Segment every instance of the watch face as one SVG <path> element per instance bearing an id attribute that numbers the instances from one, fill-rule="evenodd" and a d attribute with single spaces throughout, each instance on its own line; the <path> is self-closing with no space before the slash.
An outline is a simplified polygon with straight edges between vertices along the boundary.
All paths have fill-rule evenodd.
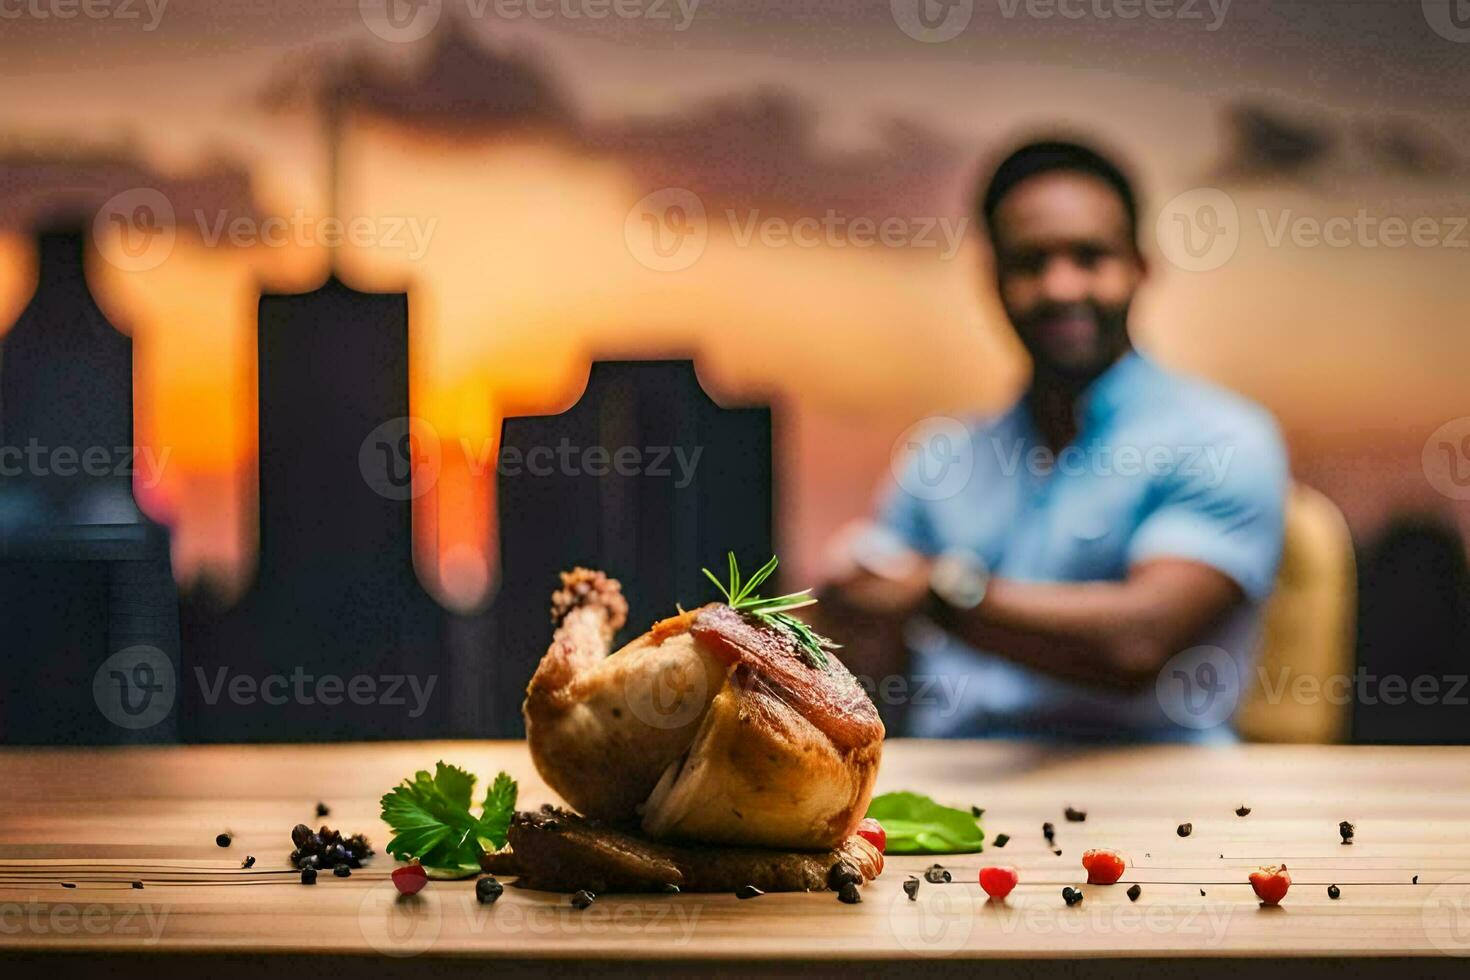
<path id="1" fill-rule="evenodd" d="M 963 609 L 974 608 L 983 600 L 987 584 L 987 576 L 976 564 L 962 557 L 945 555 L 935 563 L 931 587 L 948 604 Z"/>

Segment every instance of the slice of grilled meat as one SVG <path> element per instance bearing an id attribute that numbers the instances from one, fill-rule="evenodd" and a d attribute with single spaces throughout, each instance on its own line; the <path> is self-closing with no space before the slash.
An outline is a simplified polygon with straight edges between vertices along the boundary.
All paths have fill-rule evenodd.
<path id="1" fill-rule="evenodd" d="M 883 857 L 868 841 L 853 835 L 831 850 L 816 852 L 795 852 L 732 846 L 716 846 L 655 841 L 587 819 L 565 810 L 544 808 L 536 812 L 517 812 L 508 831 L 510 850 L 483 858 L 485 872 L 517 877 L 517 886 L 541 890 L 567 892 L 585 888 L 595 893 L 668 891 L 670 885 L 686 892 L 732 892 L 748 884 L 767 892 L 827 890 L 833 865 L 844 862 L 867 882 L 882 872 Z"/>

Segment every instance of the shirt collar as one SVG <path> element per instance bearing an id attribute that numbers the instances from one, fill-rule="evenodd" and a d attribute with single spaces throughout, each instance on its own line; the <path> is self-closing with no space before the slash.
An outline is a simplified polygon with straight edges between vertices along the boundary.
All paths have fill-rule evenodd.
<path id="1" fill-rule="evenodd" d="M 1131 401 L 1137 400 L 1142 393 L 1142 387 L 1157 369 L 1149 360 L 1135 349 L 1126 353 L 1094 380 L 1084 391 L 1078 402 L 1078 419 L 1080 427 L 1085 430 L 1111 419 Z"/>

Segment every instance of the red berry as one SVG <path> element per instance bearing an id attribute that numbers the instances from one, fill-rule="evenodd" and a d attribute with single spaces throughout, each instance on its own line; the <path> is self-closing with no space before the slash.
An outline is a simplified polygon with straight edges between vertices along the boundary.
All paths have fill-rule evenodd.
<path id="1" fill-rule="evenodd" d="M 1018 872 L 1014 867 L 1006 866 L 993 866 L 982 868 L 979 873 L 979 883 L 987 894 L 996 899 L 1004 899 L 1014 888 L 1018 882 Z"/>
<path id="2" fill-rule="evenodd" d="M 880 822 L 873 818 L 864 818 L 857 826 L 855 833 L 859 836 L 869 841 L 880 853 L 884 853 L 886 849 L 886 833 Z"/>
<path id="3" fill-rule="evenodd" d="M 394 885 L 402 895 L 414 895 L 425 887 L 428 881 L 427 873 L 420 864 L 411 864 L 395 869 L 391 875 Z"/>
<path id="4" fill-rule="evenodd" d="M 1285 864 L 1276 866 L 1264 866 L 1249 875 L 1249 879 L 1253 889 L 1263 905 L 1273 906 L 1278 904 L 1286 894 L 1291 884 L 1291 879 Z"/>
<path id="5" fill-rule="evenodd" d="M 1088 884 L 1107 885 L 1115 883 L 1121 878 L 1126 866 L 1124 858 L 1116 852 L 1103 849 L 1091 849 L 1082 854 L 1081 862 L 1087 873 Z"/>

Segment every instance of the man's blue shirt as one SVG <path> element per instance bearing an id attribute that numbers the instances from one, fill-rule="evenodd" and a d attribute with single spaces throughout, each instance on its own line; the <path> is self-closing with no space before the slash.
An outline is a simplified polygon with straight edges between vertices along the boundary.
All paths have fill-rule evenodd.
<path id="1" fill-rule="evenodd" d="M 1092 383 L 1078 404 L 1079 433 L 1071 445 L 1054 456 L 1040 437 L 1024 398 L 1001 415 L 967 424 L 969 478 L 936 485 L 935 462 L 965 467 L 964 446 L 939 444 L 950 456 L 939 461 L 932 445 L 922 446 L 888 492 L 879 519 L 916 551 L 931 555 L 961 547 L 981 556 L 996 577 L 1033 582 L 1120 581 L 1132 566 L 1159 557 L 1189 559 L 1212 566 L 1238 583 L 1247 598 L 1199 642 L 1201 650 L 1178 657 L 1156 689 L 1125 695 L 1072 684 L 965 646 L 951 636 L 920 627 L 913 631 L 915 680 L 943 678 L 946 696 L 910 705 L 910 734 L 934 737 L 1023 734 L 1152 740 L 1208 740 L 1232 737 L 1227 717 L 1252 667 L 1262 605 L 1271 592 L 1281 551 L 1288 465 L 1276 424 L 1265 410 L 1231 392 L 1170 372 L 1137 352 L 1127 354 Z"/>

